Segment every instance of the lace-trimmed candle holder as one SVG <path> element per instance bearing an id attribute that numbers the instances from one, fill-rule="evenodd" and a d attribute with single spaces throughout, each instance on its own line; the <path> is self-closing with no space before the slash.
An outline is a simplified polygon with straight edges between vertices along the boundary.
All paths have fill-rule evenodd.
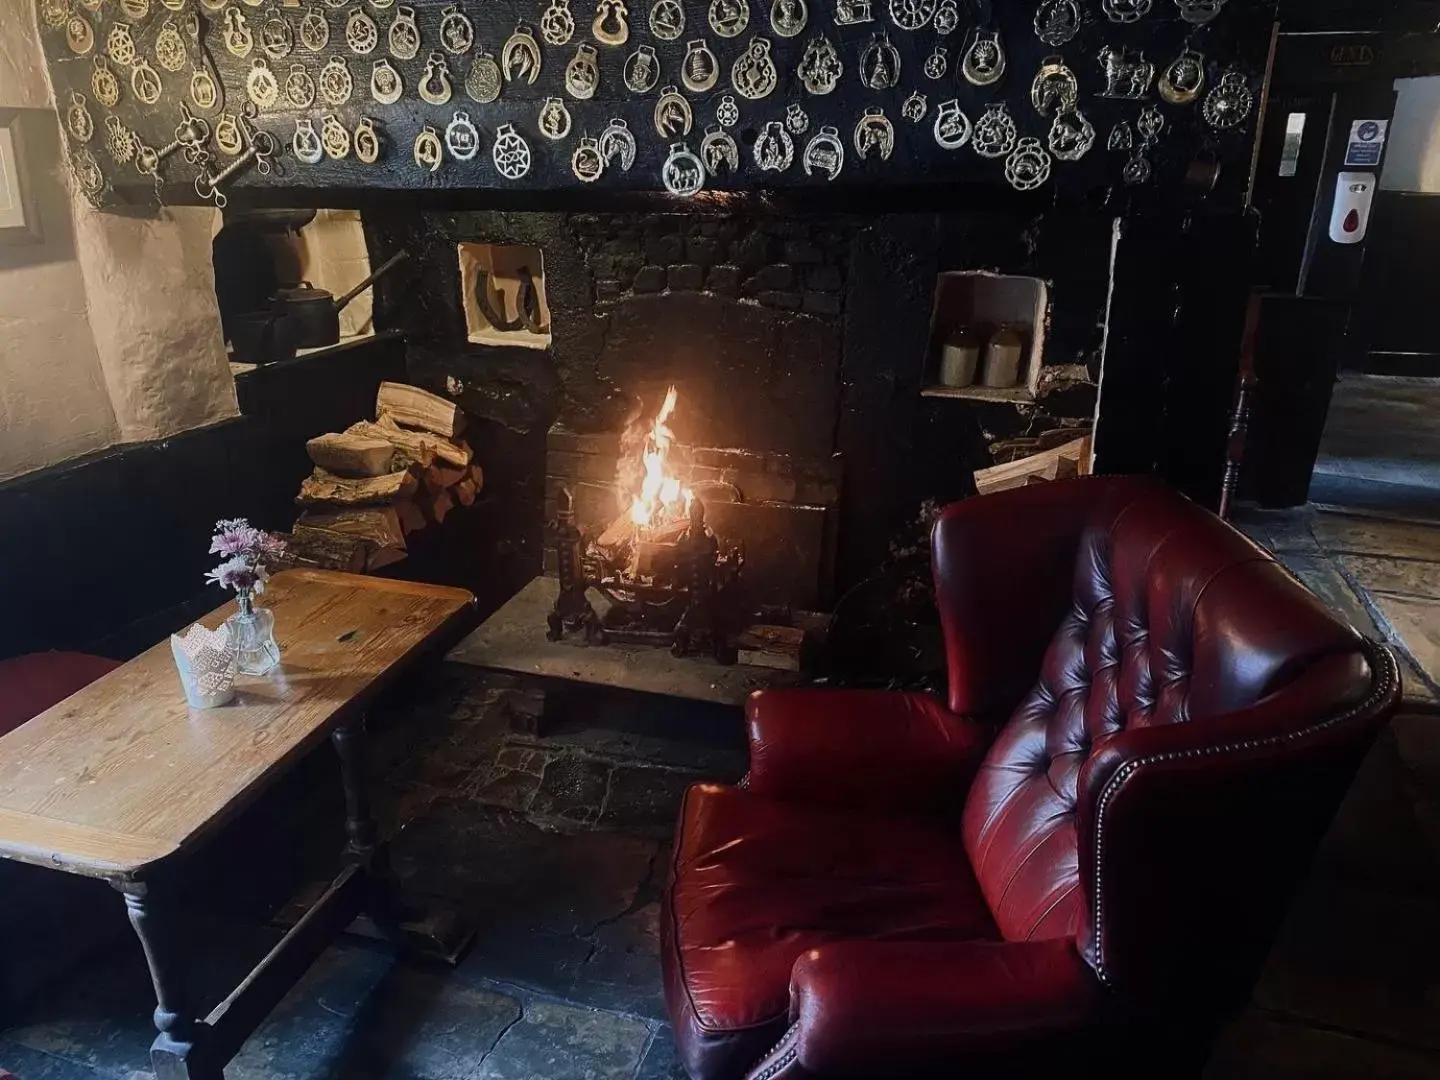
<path id="1" fill-rule="evenodd" d="M 237 655 L 227 626 L 213 631 L 196 623 L 181 635 L 171 635 L 172 652 L 187 702 L 193 708 L 206 709 L 222 706 L 232 701 L 235 695 L 234 683 L 237 670 Z"/>

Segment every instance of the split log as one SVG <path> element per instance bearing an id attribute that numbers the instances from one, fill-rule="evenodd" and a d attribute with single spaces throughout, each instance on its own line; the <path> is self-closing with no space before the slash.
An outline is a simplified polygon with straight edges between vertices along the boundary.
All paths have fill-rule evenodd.
<path id="1" fill-rule="evenodd" d="M 792 627 L 762 624 L 754 624 L 737 636 L 738 662 L 745 665 L 797 672 L 801 670 L 801 656 L 804 639 L 804 630 Z"/>
<path id="2" fill-rule="evenodd" d="M 426 516 L 420 507 L 414 502 L 407 499 L 395 504 L 394 509 L 396 510 L 403 533 L 407 536 L 414 532 L 424 528 L 427 523 Z"/>
<path id="3" fill-rule="evenodd" d="M 484 487 L 484 474 L 481 465 L 477 462 L 471 462 L 470 469 L 470 480 L 473 484 L 477 494 L 483 491 Z"/>
<path id="4" fill-rule="evenodd" d="M 432 436 L 406 432 L 394 427 L 382 427 L 378 422 L 360 421 L 345 429 L 347 434 L 386 442 L 412 465 L 422 470 L 429 467 L 435 461 L 437 440 Z"/>
<path id="5" fill-rule="evenodd" d="M 612 557 L 616 557 L 636 540 L 636 529 L 628 515 L 622 514 L 614 519 L 602 532 L 595 542 L 596 547 Z"/>
<path id="6" fill-rule="evenodd" d="M 983 495 L 1055 479 L 1088 474 L 1090 467 L 1090 436 L 1085 436 L 1049 450 L 1007 463 L 976 471 L 974 477 L 977 493 Z"/>
<path id="7" fill-rule="evenodd" d="M 375 477 L 391 472 L 395 446 L 387 440 L 347 433 L 324 434 L 306 441 L 306 450 L 313 463 L 335 475 L 349 477 Z"/>
<path id="8" fill-rule="evenodd" d="M 376 414 L 378 418 L 389 417 L 400 425 L 434 433 L 446 439 L 455 439 L 465 428 L 465 413 L 453 402 L 412 385 L 385 381 L 380 384 L 376 401 Z"/>
<path id="9" fill-rule="evenodd" d="M 318 529 L 311 529 L 286 536 L 285 565 L 336 570 L 360 574 L 366 569 L 369 546 L 363 539 Z"/>
<path id="10" fill-rule="evenodd" d="M 426 490 L 432 493 L 437 493 L 450 488 L 464 481 L 469 475 L 469 468 L 451 466 L 441 463 L 431 465 L 423 474 L 423 480 Z"/>
<path id="11" fill-rule="evenodd" d="M 353 506 L 384 504 L 410 497 L 417 490 L 418 482 L 413 472 L 406 470 L 371 478 L 349 479 L 337 476 L 317 468 L 312 475 L 304 480 L 295 501 L 301 506 L 330 505 Z"/>
<path id="12" fill-rule="evenodd" d="M 454 497 L 460 505 L 468 507 L 474 504 L 477 494 L 476 488 L 472 480 L 467 478 L 456 484 L 453 490 Z"/>
<path id="13" fill-rule="evenodd" d="M 292 537 L 301 552 L 309 550 L 342 552 L 350 545 L 355 545 L 361 553 L 359 569 L 371 572 L 404 559 L 407 553 L 398 517 L 392 507 L 329 512 L 306 511 L 292 529 Z"/>
<path id="14" fill-rule="evenodd" d="M 442 523 L 456 503 L 450 493 L 443 490 L 426 498 L 423 503 L 423 507 L 426 517 L 437 525 Z"/>
<path id="15" fill-rule="evenodd" d="M 452 466 L 465 467 L 470 465 L 472 454 L 468 446 L 459 445 L 434 435 L 408 431 L 403 429 L 387 416 L 375 422 L 362 421 L 347 427 L 347 433 L 386 441 L 405 453 L 423 468 L 428 468 L 436 458 Z"/>
<path id="16" fill-rule="evenodd" d="M 365 540 L 379 548 L 390 547 L 405 549 L 404 532 L 398 512 L 394 506 L 327 510 L 306 510 L 297 521 L 294 529 L 295 535 L 305 535 L 308 530 L 315 529 Z"/>

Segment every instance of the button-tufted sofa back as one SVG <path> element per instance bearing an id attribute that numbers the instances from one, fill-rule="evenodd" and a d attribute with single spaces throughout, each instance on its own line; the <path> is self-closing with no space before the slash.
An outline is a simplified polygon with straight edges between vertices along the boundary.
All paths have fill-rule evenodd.
<path id="1" fill-rule="evenodd" d="M 1008 941 L 1072 936 L 1106 981 L 1138 950 L 1130 969 L 1143 982 L 1176 959 L 1145 938 L 1157 922 L 1194 918 L 1224 927 L 1230 914 L 1213 906 L 1240 902 L 1253 883 L 1223 879 L 1235 873 L 1267 875 L 1286 865 L 1284 828 L 1324 829 L 1304 808 L 1333 765 L 1335 743 L 1323 725 L 1339 707 L 1362 700 L 1374 683 L 1363 642 L 1261 550 L 1206 511 L 1148 481 L 1095 479 L 1070 482 L 1070 533 L 1053 513 L 1036 527 L 1059 531 L 1054 536 L 1016 538 L 1016 556 L 1040 561 L 1014 565 L 1018 593 L 1035 618 L 1049 620 L 1049 644 L 1029 662 L 1033 683 L 1000 731 L 971 788 L 962 822 L 963 840 L 997 926 Z M 950 642 L 953 709 L 964 711 L 977 648 L 960 638 L 959 621 L 975 612 L 947 613 L 947 598 L 974 606 L 976 590 L 955 578 L 966 573 L 963 528 L 946 517 L 934 533 L 937 594 Z M 1035 649 L 1036 631 L 1022 610 L 995 616 L 986 653 L 1004 659 L 1007 635 L 1018 654 Z M 1106 843 L 1131 845 L 1121 871 L 1112 872 Z M 1358 741 L 1339 737 L 1339 756 Z M 1046 588 L 1069 574 L 1069 589 Z"/>

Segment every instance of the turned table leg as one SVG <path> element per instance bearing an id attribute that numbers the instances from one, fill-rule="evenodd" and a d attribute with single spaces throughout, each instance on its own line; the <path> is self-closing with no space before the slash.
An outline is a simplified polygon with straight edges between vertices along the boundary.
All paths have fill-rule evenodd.
<path id="1" fill-rule="evenodd" d="M 346 861 L 363 871 L 366 881 L 366 911 L 382 937 L 429 957 L 455 965 L 474 940 L 474 928 L 449 906 L 434 904 L 421 908 L 405 904 L 390 865 L 387 847 L 380 837 L 370 804 L 366 778 L 365 724 L 362 717 L 332 730 L 332 739 L 340 761 L 346 806 Z"/>
<path id="2" fill-rule="evenodd" d="M 370 802 L 366 774 L 366 739 L 365 721 L 363 717 L 334 729 L 331 737 L 339 759 L 346 807 L 346 844 L 344 854 L 346 862 L 360 867 L 366 877 L 366 910 L 384 937 L 398 939 L 401 935 L 401 918 L 397 887 L 390 869 L 387 849 L 380 839 Z"/>
<path id="3" fill-rule="evenodd" d="M 178 936 L 177 914 L 171 896 L 160 893 L 151 882 L 126 882 L 117 886 L 124 895 L 129 919 L 141 943 L 152 979 L 156 1001 L 154 1021 L 158 1034 L 151 1047 L 151 1061 L 157 1080 L 222 1080 L 222 1069 L 206 1063 L 202 1035 L 185 977 L 182 948 Z"/>

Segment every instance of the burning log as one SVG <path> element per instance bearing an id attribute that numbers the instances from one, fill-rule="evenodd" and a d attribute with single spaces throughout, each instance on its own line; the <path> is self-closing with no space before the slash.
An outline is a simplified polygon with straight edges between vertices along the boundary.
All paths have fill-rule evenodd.
<path id="1" fill-rule="evenodd" d="M 582 550 L 585 538 L 575 523 L 573 493 L 562 487 L 554 521 L 550 526 L 560 587 L 555 607 L 547 616 L 547 637 L 559 641 L 566 632 L 583 632 L 591 645 L 611 640 L 621 643 L 667 645 L 676 657 L 707 650 L 720 664 L 736 663 L 734 635 L 754 618 L 738 576 L 745 561 L 742 548 L 723 548 L 706 521 L 705 506 L 670 468 L 669 457 L 674 438 L 667 421 L 675 409 L 678 395 L 673 385 L 650 424 L 632 422 L 622 440 L 617 482 L 628 507 Z M 592 587 L 612 603 L 605 616 L 598 615 L 587 597 Z"/>
<path id="2" fill-rule="evenodd" d="M 628 513 L 621 513 L 590 546 L 592 552 L 599 556 L 603 563 L 625 576 L 646 577 L 674 574 L 676 544 L 688 526 L 693 494 L 670 469 L 669 454 L 675 437 L 667 424 L 677 405 L 678 391 L 672 385 L 655 417 L 648 426 L 633 424 L 621 441 L 622 455 L 619 482 L 630 503 Z"/>
<path id="3" fill-rule="evenodd" d="M 624 515 L 617 517 L 591 545 L 608 563 L 621 564 L 628 562 L 631 547 L 635 538 L 636 525 Z"/>
<path id="4" fill-rule="evenodd" d="M 454 402 L 411 385 L 385 381 L 380 384 L 376 401 L 376 414 L 382 423 L 388 418 L 397 424 L 433 433 L 449 440 L 456 439 L 465 428 L 465 415 Z"/>
<path id="5" fill-rule="evenodd" d="M 693 495 L 669 469 L 669 453 L 675 438 L 667 422 L 678 404 L 677 387 L 671 385 L 660 409 L 641 442 L 640 464 L 643 470 L 638 489 L 633 495 L 630 511 L 631 522 L 635 527 L 653 529 L 666 524 L 686 520 Z M 622 456 L 624 447 L 631 439 L 622 439 Z M 622 458 L 622 469 L 627 464 Z"/>

